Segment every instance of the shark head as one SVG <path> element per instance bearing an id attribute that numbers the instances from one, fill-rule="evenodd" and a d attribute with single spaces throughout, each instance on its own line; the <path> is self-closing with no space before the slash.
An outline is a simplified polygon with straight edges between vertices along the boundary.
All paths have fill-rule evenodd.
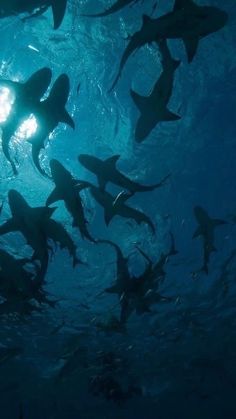
<path id="1" fill-rule="evenodd" d="M 220 9 L 217 7 L 211 7 L 206 6 L 206 7 L 199 8 L 199 15 L 201 19 L 201 35 L 206 35 L 217 31 L 223 28 L 226 24 L 228 20 L 228 15 L 225 11 Z"/>
<path id="2" fill-rule="evenodd" d="M 8 193 L 8 200 L 11 211 L 11 212 L 13 216 L 25 213 L 25 210 L 29 207 L 27 203 L 21 194 L 15 190 L 11 189 Z"/>
<path id="3" fill-rule="evenodd" d="M 78 158 L 80 164 L 88 170 L 93 171 L 97 165 L 98 159 L 96 157 L 85 154 L 80 154 Z"/>

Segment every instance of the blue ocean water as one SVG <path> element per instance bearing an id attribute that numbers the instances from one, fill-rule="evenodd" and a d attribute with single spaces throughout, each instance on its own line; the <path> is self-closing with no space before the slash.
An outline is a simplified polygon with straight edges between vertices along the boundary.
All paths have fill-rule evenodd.
<path id="1" fill-rule="evenodd" d="M 148 263 L 138 249 L 143 250 L 154 263 L 170 249 L 170 231 L 174 237 L 177 254 L 167 259 L 164 268 L 166 275 L 159 292 L 171 298 L 171 302 L 154 304 L 148 312 L 131 314 L 123 331 L 108 327 L 109 321 L 120 316 L 120 302 L 118 297 L 103 291 L 113 284 L 116 277 L 116 254 L 112 246 L 92 243 L 82 239 L 78 229 L 72 227 L 71 217 L 60 200 L 52 218 L 62 223 L 76 244 L 79 258 L 86 262 L 73 268 L 69 252 L 58 247 L 50 259 L 43 288 L 49 299 L 57 301 L 54 306 L 32 302 L 39 310 L 21 314 L 16 311 L 1 314 L 0 351 L 0 418 L 49 419 L 198 419 L 232 419 L 236 417 L 235 388 L 236 384 L 235 281 L 235 164 L 236 56 L 234 52 L 236 39 L 236 8 L 234 0 L 197 0 L 198 5 L 218 6 L 228 13 L 229 19 L 225 27 L 201 40 L 193 63 L 188 63 L 183 43 L 179 40 L 168 41 L 172 56 L 182 62 L 175 73 L 173 94 L 167 108 L 181 116 L 179 121 L 161 122 L 141 144 L 134 141 L 135 126 L 139 113 L 130 96 L 130 88 L 143 95 L 148 95 L 162 71 L 161 55 L 156 45 L 146 45 L 130 57 L 114 90 L 109 92 L 129 36 L 141 28 L 143 14 L 160 16 L 173 10 L 173 1 L 157 0 L 141 1 L 105 18 L 88 18 L 80 15 L 94 13 L 105 9 L 114 1 L 68 0 L 66 14 L 60 27 L 54 31 L 51 7 L 42 15 L 23 21 L 24 14 L 1 19 L 0 78 L 23 82 L 40 68 L 49 67 L 53 72 L 52 84 L 63 72 L 69 76 L 70 92 L 66 107 L 75 122 L 75 130 L 62 123 L 53 131 L 40 155 L 41 166 L 49 174 L 50 159 L 56 159 L 79 180 L 85 180 L 97 185 L 97 179 L 78 162 L 79 154 L 91 154 L 103 159 L 120 154 L 117 166 L 122 173 L 142 184 L 150 185 L 171 174 L 165 185 L 153 191 L 136 194 L 129 199 L 128 204 L 146 213 L 155 224 L 156 234 L 152 234 L 149 227 L 117 216 L 106 227 L 102 209 L 86 188 L 81 193 L 89 230 L 94 237 L 111 241 L 119 245 L 128 261 L 130 275 L 138 277 L 143 273 Z M 31 160 L 30 145 L 22 137 L 11 142 L 11 152 L 17 162 L 19 174 L 14 176 L 10 165 L 1 151 L 1 224 L 11 217 L 8 201 L 8 191 L 15 188 L 32 207 L 43 207 L 54 186 L 52 181 L 40 175 Z M 228 223 L 215 230 L 215 251 L 211 255 L 208 275 L 201 271 L 203 248 L 201 238 L 191 239 L 197 227 L 193 209 L 197 205 L 203 207 L 212 218 L 223 219 Z M 33 251 L 20 234 L 16 232 L 0 236 L 0 248 L 17 258 L 29 258 Z M 107 190 L 115 196 L 122 190 L 109 182 Z M 14 355 L 5 356 L 6 348 L 19 348 Z"/>

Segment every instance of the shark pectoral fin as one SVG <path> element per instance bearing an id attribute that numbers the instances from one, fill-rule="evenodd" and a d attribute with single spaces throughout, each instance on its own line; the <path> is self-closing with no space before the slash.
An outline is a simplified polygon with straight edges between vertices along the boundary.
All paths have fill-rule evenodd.
<path id="1" fill-rule="evenodd" d="M 13 232 L 18 230 L 18 226 L 16 222 L 15 222 L 13 218 L 7 221 L 3 224 L 0 227 L 0 235 L 3 235 L 8 233 Z"/>
<path id="2" fill-rule="evenodd" d="M 78 180 L 74 179 L 73 181 L 74 185 L 74 188 L 78 191 L 80 192 L 81 191 L 84 189 L 91 187 L 91 183 L 90 182 Z"/>
<path id="3" fill-rule="evenodd" d="M 198 46 L 199 42 L 199 38 L 197 37 L 193 38 L 183 38 L 183 40 L 186 50 L 189 64 L 192 61 L 197 51 Z"/>
<path id="4" fill-rule="evenodd" d="M 182 118 L 178 115 L 173 113 L 166 108 L 164 112 L 163 111 L 162 120 L 165 121 L 176 121 Z"/>
<path id="5" fill-rule="evenodd" d="M 130 89 L 130 93 L 133 100 L 135 104 L 141 113 L 142 113 L 144 108 L 145 108 L 146 104 L 146 97 L 142 96 L 134 91 L 135 90 Z"/>
<path id="6" fill-rule="evenodd" d="M 211 220 L 213 227 L 215 227 L 220 225 L 224 225 L 228 223 L 227 222 L 223 220 L 219 219 L 213 219 Z"/>
<path id="7" fill-rule="evenodd" d="M 72 118 L 66 110 L 67 109 L 63 109 L 63 113 L 61 114 L 60 121 L 65 123 L 71 127 L 73 129 L 75 129 L 75 124 Z"/>
<path id="8" fill-rule="evenodd" d="M 105 289 L 105 292 L 110 293 L 117 293 L 118 291 L 117 286 L 115 285 L 110 287 L 109 287 Z"/>
<path id="9" fill-rule="evenodd" d="M 201 226 L 199 226 L 194 233 L 192 237 L 193 239 L 199 237 L 201 234 L 202 236 L 202 231 Z"/>
<path id="10" fill-rule="evenodd" d="M 124 192 L 123 190 L 122 192 L 120 192 L 114 200 L 112 205 L 114 209 L 118 207 L 118 206 L 124 204 L 132 195 L 133 197 L 133 193 L 129 193 L 129 194 Z"/>
<path id="11" fill-rule="evenodd" d="M 52 7 L 54 23 L 54 29 L 58 29 L 58 28 L 61 24 L 65 14 L 67 2 L 67 0 L 59 0 L 61 1 L 56 0 L 52 0 L 51 7 Z"/>
<path id="12" fill-rule="evenodd" d="M 58 201 L 63 199 L 61 195 L 60 194 L 59 190 L 56 187 L 51 193 L 47 199 L 46 202 L 46 206 L 48 206 Z"/>

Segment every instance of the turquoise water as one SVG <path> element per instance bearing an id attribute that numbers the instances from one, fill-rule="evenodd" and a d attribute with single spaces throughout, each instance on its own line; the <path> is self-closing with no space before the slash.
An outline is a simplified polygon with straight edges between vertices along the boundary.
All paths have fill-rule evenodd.
<path id="1" fill-rule="evenodd" d="M 101 208 L 86 188 L 81 192 L 88 228 L 93 237 L 112 241 L 119 245 L 127 259 L 130 275 L 140 276 L 147 265 L 137 246 L 145 252 L 154 263 L 170 249 L 170 231 L 174 237 L 178 255 L 168 258 L 164 267 L 166 275 L 159 292 L 171 298 L 171 302 L 152 305 L 151 311 L 142 314 L 132 313 L 123 330 L 109 330 L 109 320 L 120 317 L 120 304 L 118 296 L 103 291 L 112 285 L 116 277 L 116 254 L 112 246 L 92 243 L 82 239 L 62 201 L 57 202 L 52 218 L 62 223 L 76 244 L 78 257 L 85 263 L 74 268 L 68 252 L 58 247 L 50 259 L 43 287 L 50 301 L 56 301 L 55 306 L 30 302 L 38 310 L 23 314 L 16 310 L 1 315 L 0 364 L 0 419 L 18 418 L 22 407 L 24 419 L 88 419 L 134 419 L 235 418 L 235 270 L 235 163 L 235 89 L 236 73 L 235 40 L 236 8 L 233 0 L 222 3 L 218 0 L 198 1 L 202 5 L 218 6 L 228 12 L 229 20 L 223 29 L 201 40 L 194 61 L 189 65 L 181 40 L 169 40 L 172 57 L 182 61 L 174 76 L 174 88 L 168 108 L 182 117 L 176 122 L 161 122 L 141 144 L 134 141 L 135 126 L 139 113 L 130 96 L 130 88 L 144 95 L 148 95 L 162 70 L 161 56 L 156 45 L 147 45 L 139 50 L 128 60 L 118 84 L 112 92 L 108 91 L 116 75 L 121 56 L 128 42 L 125 38 L 140 29 L 143 14 L 151 15 L 155 1 L 145 0 L 105 18 L 87 18 L 79 15 L 106 9 L 107 1 L 100 1 L 95 10 L 93 0 L 69 1 L 61 27 L 54 31 L 51 8 L 40 16 L 22 22 L 23 15 L 1 19 L 0 78 L 23 82 L 40 68 L 49 67 L 52 71 L 52 85 L 62 73 L 66 73 L 70 81 L 70 92 L 66 108 L 75 121 L 75 130 L 61 123 L 50 136 L 40 154 L 41 168 L 50 174 L 50 159 L 56 159 L 79 180 L 85 180 L 97 185 L 96 177 L 77 162 L 79 154 L 91 154 L 103 159 L 119 153 L 118 170 L 144 185 L 154 184 L 167 175 L 172 174 L 164 186 L 151 192 L 137 193 L 129 199 L 128 204 L 146 213 L 155 225 L 155 236 L 146 224 L 137 225 L 134 221 L 116 217 L 106 226 Z M 43 207 L 54 186 L 52 181 L 40 175 L 32 162 L 31 147 L 26 140 L 26 131 L 11 141 L 10 150 L 17 164 L 18 176 L 13 175 L 11 167 L 1 151 L 1 224 L 11 217 L 8 201 L 8 191 L 15 188 L 32 207 Z M 201 271 L 203 247 L 200 238 L 192 240 L 197 225 L 193 210 L 199 204 L 214 218 L 224 219 L 228 224 L 215 230 L 215 246 L 218 251 L 211 254 L 208 275 Z M 33 250 L 18 231 L 0 237 L 0 248 L 17 258 L 30 258 Z M 113 397 L 114 389 L 107 395 L 105 389 L 97 391 L 96 383 L 106 379 L 120 384 L 124 397 Z M 158 0 L 153 16 L 157 17 L 172 10 L 173 1 Z M 115 196 L 123 189 L 109 183 L 107 190 Z M 5 348 L 17 348 L 16 353 L 5 358 Z M 1 107 L 1 115 L 7 110 L 8 98 Z M 27 129 L 35 129 L 32 119 Z M 135 389 L 130 397 L 129 388 Z"/>

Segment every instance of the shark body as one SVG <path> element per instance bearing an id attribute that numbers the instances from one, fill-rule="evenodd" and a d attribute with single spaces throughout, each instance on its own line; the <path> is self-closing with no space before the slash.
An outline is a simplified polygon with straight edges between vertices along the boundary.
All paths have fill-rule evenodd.
<path id="1" fill-rule="evenodd" d="M 45 145 L 45 141 L 54 130 L 60 122 L 65 123 L 74 129 L 75 125 L 73 120 L 66 110 L 65 106 L 69 96 L 70 87 L 68 75 L 64 74 L 58 77 L 53 86 L 49 94 L 48 98 L 37 104 L 34 109 L 33 113 L 36 119 L 37 123 L 37 128 L 35 134 L 28 140 L 31 144 L 32 148 L 32 158 L 35 165 L 38 170 L 43 176 L 47 176 L 44 170 L 40 167 L 39 156 L 41 149 L 43 149 Z"/>
<path id="2" fill-rule="evenodd" d="M 62 22 L 66 11 L 67 1 L 68 0 L 10 0 L 2 0 L 0 7 L 0 18 L 4 18 L 12 16 L 19 15 L 25 13 L 29 13 L 30 17 L 42 15 L 48 8 L 52 8 L 54 24 L 54 29 L 58 29 Z"/>
<path id="3" fill-rule="evenodd" d="M 89 182 L 81 182 L 78 180 L 74 179 L 70 172 L 58 161 L 53 158 L 50 162 L 51 173 L 55 186 L 55 188 L 47 199 L 46 204 L 48 206 L 60 200 L 63 200 L 68 211 L 71 215 L 73 219 L 72 226 L 78 228 L 82 237 L 87 239 L 92 242 L 97 242 L 90 234 L 87 227 L 87 221 L 85 217 L 84 210 L 81 197 L 80 197 L 79 193 L 81 190 L 90 186 Z"/>
<path id="4" fill-rule="evenodd" d="M 155 84 L 149 96 L 143 96 L 131 89 L 130 93 L 132 98 L 140 113 L 135 130 L 135 140 L 139 142 L 143 141 L 151 132 L 159 122 L 166 121 L 175 121 L 180 119 L 180 117 L 172 112 L 168 109 L 168 104 L 171 97 L 174 83 L 174 74 L 180 63 L 180 62 L 173 59 L 170 54 L 166 40 L 165 39 L 158 43 L 161 54 L 163 70 L 159 78 Z"/>
<path id="5" fill-rule="evenodd" d="M 24 83 L 5 80 L 0 80 L 0 85 L 11 90 L 14 96 L 14 102 L 10 114 L 6 120 L 6 121 L 1 124 L 2 134 L 2 149 L 5 156 L 11 165 L 15 176 L 17 173 L 16 165 L 10 155 L 9 144 L 12 137 L 23 122 L 28 118 L 29 118 L 36 105 L 40 100 L 46 91 L 51 81 L 52 73 L 49 68 L 42 68 L 36 72 Z"/>
<path id="6" fill-rule="evenodd" d="M 110 89 L 110 91 L 114 88 L 120 78 L 126 63 L 131 55 L 140 48 L 147 44 L 156 43 L 164 39 L 182 39 L 186 49 L 189 63 L 191 62 L 196 54 L 199 42 L 201 39 L 219 30 L 224 27 L 228 19 L 228 16 L 226 12 L 216 7 L 208 6 L 199 6 L 191 0 L 176 0 L 175 2 L 173 11 L 157 18 L 152 18 L 144 14 L 141 29 L 131 36 L 128 44 L 122 56 L 117 75 Z"/>
<path id="7" fill-rule="evenodd" d="M 170 175 L 167 176 L 158 183 L 150 186 L 142 185 L 130 179 L 122 173 L 117 169 L 116 165 L 121 155 L 115 155 L 105 160 L 102 160 L 94 156 L 82 154 L 78 157 L 79 162 L 87 169 L 95 174 L 98 180 L 99 187 L 103 190 L 106 188 L 106 184 L 110 182 L 123 188 L 130 191 L 131 193 L 151 191 L 164 185 L 165 181 L 167 180 Z"/>

